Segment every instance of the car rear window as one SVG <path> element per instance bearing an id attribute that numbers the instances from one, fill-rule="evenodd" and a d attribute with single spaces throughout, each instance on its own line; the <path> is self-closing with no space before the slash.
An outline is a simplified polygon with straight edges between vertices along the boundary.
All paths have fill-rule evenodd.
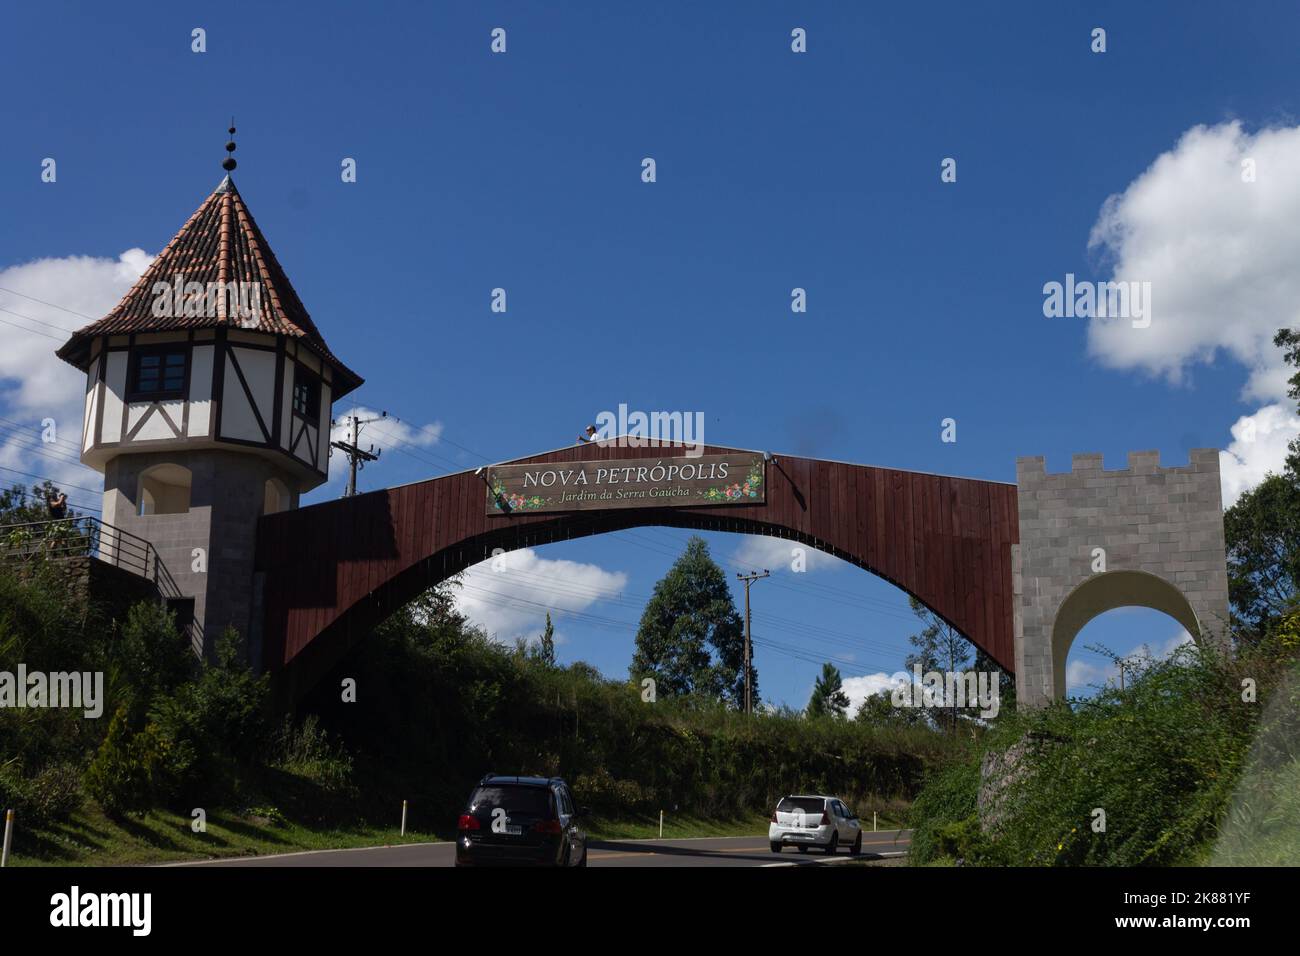
<path id="1" fill-rule="evenodd" d="M 509 814 L 523 814 L 545 817 L 550 815 L 550 793 L 548 788 L 532 786 L 507 784 L 483 786 L 476 789 L 470 800 L 470 811 L 476 813 L 503 807 Z"/>
<path id="2" fill-rule="evenodd" d="M 824 800 L 818 798 L 796 797 L 787 797 L 782 800 L 776 809 L 781 812 L 794 812 L 801 810 L 806 813 L 814 813 L 821 814 L 824 810 Z"/>

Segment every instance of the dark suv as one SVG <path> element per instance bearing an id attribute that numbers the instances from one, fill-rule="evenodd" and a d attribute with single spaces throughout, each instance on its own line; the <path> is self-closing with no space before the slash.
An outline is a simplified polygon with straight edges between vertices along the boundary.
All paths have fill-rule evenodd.
<path id="1" fill-rule="evenodd" d="M 579 818 L 586 815 L 586 810 L 579 811 L 567 784 L 560 778 L 506 776 L 491 774 L 482 779 L 471 795 L 464 811 L 459 817 L 456 847 L 456 866 L 492 865 L 587 866 L 586 833 L 578 826 Z"/>

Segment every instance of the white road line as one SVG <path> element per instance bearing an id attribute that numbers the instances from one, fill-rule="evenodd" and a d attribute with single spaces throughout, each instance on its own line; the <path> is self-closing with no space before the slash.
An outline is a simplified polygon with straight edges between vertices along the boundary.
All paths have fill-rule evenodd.
<path id="1" fill-rule="evenodd" d="M 158 867 L 200 866 L 231 862 L 244 862 L 287 858 L 321 854 L 393 849 L 400 849 L 408 847 L 434 847 L 438 846 L 455 847 L 454 841 L 435 841 L 428 842 L 299 851 L 274 854 L 246 854 L 210 859 L 174 862 L 148 865 Z M 596 840 L 601 843 L 661 843 L 665 845 L 684 842 L 730 840 L 761 840 L 760 836 L 724 837 L 669 838 L 659 839 L 624 838 Z M 880 857 L 906 855 L 903 851 L 873 854 Z M 762 866 L 794 866 L 794 863 L 773 863 Z M 879 833 L 900 833 L 904 831 L 875 831 Z M 833 862 L 819 860 L 815 862 Z"/>
<path id="2" fill-rule="evenodd" d="M 877 853 L 866 853 L 859 855 L 840 856 L 822 859 L 812 858 L 805 864 L 790 862 L 780 862 L 761 864 L 759 868 L 788 867 L 794 867 L 811 864 L 820 865 L 828 865 L 838 863 L 848 863 L 856 860 L 860 861 L 871 858 L 893 858 L 905 856 L 907 851 L 889 851 Z"/>

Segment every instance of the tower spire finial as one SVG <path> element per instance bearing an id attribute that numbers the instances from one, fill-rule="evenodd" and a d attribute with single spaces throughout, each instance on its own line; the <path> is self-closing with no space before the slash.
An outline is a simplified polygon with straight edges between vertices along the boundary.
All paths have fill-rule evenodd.
<path id="1" fill-rule="evenodd" d="M 222 163 L 222 167 L 228 173 L 232 171 L 236 168 L 237 164 L 233 154 L 236 149 L 236 145 L 233 139 L 236 130 L 233 117 L 230 125 L 229 132 L 232 138 L 225 146 L 228 155 Z"/>

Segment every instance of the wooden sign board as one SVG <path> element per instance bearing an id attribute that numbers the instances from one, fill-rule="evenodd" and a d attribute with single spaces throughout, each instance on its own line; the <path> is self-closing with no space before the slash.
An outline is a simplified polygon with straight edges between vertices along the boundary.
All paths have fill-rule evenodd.
<path id="1" fill-rule="evenodd" d="M 489 515 L 524 514 L 621 508 L 677 507 L 758 504 L 765 503 L 765 467 L 762 455 L 741 454 L 682 457 L 493 466 L 487 469 L 486 510 Z"/>

